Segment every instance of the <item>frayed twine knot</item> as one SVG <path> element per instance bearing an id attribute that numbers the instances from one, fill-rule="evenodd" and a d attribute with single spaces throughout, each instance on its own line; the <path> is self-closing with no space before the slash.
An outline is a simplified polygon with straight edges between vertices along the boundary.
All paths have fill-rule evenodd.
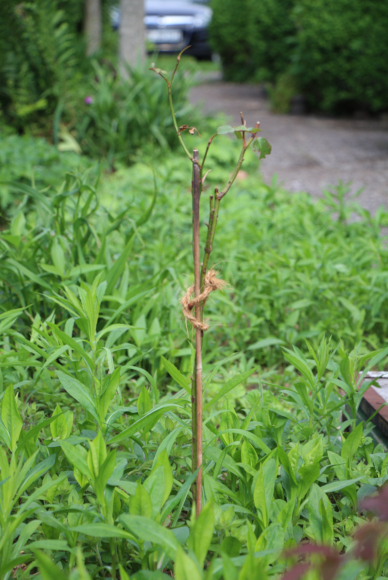
<path id="1" fill-rule="evenodd" d="M 185 318 L 196 328 L 205 331 L 209 329 L 209 325 L 196 319 L 192 312 L 193 308 L 199 303 L 205 303 L 211 292 L 221 289 L 228 283 L 216 277 L 217 272 L 210 268 L 205 277 L 204 290 L 197 298 L 190 299 L 191 295 L 194 293 L 195 287 L 194 285 L 188 288 L 188 289 L 181 301 Z"/>

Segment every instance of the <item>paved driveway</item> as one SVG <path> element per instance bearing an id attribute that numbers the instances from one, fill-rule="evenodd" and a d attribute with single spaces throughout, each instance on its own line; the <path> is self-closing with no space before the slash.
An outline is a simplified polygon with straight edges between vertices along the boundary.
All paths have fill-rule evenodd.
<path id="1" fill-rule="evenodd" d="M 275 115 L 270 112 L 268 102 L 260 87 L 215 81 L 192 88 L 191 99 L 193 103 L 203 102 L 204 110 L 211 112 L 219 111 L 234 117 L 234 122 L 240 124 L 239 112 L 243 111 L 248 123 L 253 124 L 259 119 L 263 131 L 262 135 L 268 138 L 273 148 L 272 154 L 262 162 L 262 173 L 268 182 L 275 172 L 289 191 L 306 191 L 314 196 L 320 196 L 324 188 L 342 181 L 352 182 L 351 193 L 364 188 L 357 201 L 364 207 L 373 213 L 382 204 L 388 209 L 388 121 L 320 118 L 316 116 Z"/>

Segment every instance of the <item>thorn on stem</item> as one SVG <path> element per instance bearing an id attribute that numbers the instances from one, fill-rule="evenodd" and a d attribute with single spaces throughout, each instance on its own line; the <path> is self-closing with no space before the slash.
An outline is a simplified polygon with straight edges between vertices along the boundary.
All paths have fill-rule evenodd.
<path id="1" fill-rule="evenodd" d="M 211 170 L 208 170 L 205 175 L 202 179 L 202 185 L 204 185 L 206 178 Z"/>

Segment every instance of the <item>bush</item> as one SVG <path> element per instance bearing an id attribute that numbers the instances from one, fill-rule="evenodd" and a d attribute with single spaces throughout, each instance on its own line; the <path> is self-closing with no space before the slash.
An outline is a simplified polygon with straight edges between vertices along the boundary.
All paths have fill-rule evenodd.
<path id="1" fill-rule="evenodd" d="M 388 49 L 388 37 L 386 33 L 388 21 L 388 4 L 377 0 L 338 0 L 263 0 L 259 2 L 248 0 L 238 3 L 233 0 L 213 0 L 214 15 L 211 30 L 213 46 L 221 55 L 225 79 L 241 82 L 249 80 L 270 82 L 274 84 L 276 95 L 275 102 L 282 102 L 280 110 L 287 110 L 290 99 L 282 96 L 284 80 L 288 79 L 287 84 L 294 87 L 293 91 L 305 93 L 310 108 L 338 113 L 347 113 L 359 108 L 373 112 L 388 109 L 388 69 L 385 56 Z"/>
<path id="2" fill-rule="evenodd" d="M 387 26 L 388 22 L 388 4 L 379 0 L 298 0 L 295 12 L 298 28 L 297 60 L 300 83 L 311 107 L 331 111 L 347 112 L 349 108 L 362 107 L 374 111 L 388 108 L 388 71 L 386 55 L 388 50 Z"/>
<path id="3" fill-rule="evenodd" d="M 275 81 L 279 75 L 285 72 L 288 68 L 291 60 L 291 56 L 295 42 L 295 25 L 292 16 L 292 10 L 295 4 L 295 0 L 260 0 L 260 2 L 254 2 L 254 8 L 251 20 L 248 21 L 248 30 L 252 45 L 252 53 L 256 69 L 255 80 L 260 81 Z"/>
<path id="4" fill-rule="evenodd" d="M 272 81 L 289 66 L 290 58 L 290 53 L 295 35 L 295 26 L 291 15 L 295 0 L 263 0 L 259 3 L 254 0 L 247 0 L 237 3 L 233 0 L 213 0 L 213 20 L 211 26 L 211 35 L 214 48 L 221 56 L 225 76 L 226 80 L 243 81 L 247 80 L 266 81 Z"/>
<path id="5" fill-rule="evenodd" d="M 247 15 L 251 15 L 252 5 L 252 0 L 241 0 L 238 3 L 233 0 L 212 0 L 213 17 L 210 26 L 211 40 L 214 50 L 220 53 L 225 80 L 231 80 L 239 82 L 245 81 L 253 75 L 255 70 L 255 63 L 253 62 L 252 47 L 251 41 L 248 35 L 247 26 Z"/>

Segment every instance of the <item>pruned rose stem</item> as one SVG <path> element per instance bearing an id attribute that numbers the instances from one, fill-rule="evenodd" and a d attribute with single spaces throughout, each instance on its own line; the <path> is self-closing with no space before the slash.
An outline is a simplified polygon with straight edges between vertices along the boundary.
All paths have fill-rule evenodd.
<path id="1" fill-rule="evenodd" d="M 187 125 L 178 126 L 172 98 L 172 86 L 183 51 L 178 55 L 175 68 L 169 79 L 166 72 L 152 65 L 151 69 L 165 80 L 168 88 L 168 96 L 174 127 L 181 145 L 186 155 L 191 160 L 193 173 L 192 184 L 193 239 L 194 277 L 194 291 L 196 299 L 204 292 L 207 273 L 215 236 L 220 205 L 222 198 L 228 193 L 236 178 L 243 164 L 245 153 L 255 140 L 259 126 L 259 122 L 253 131 L 248 129 L 245 132 L 246 123 L 241 112 L 242 128 L 237 128 L 241 135 L 242 148 L 239 158 L 227 184 L 221 191 L 216 187 L 214 197 L 210 195 L 210 212 L 207 235 L 204 251 L 203 264 L 200 263 L 200 200 L 207 172 L 204 176 L 205 162 L 214 139 L 220 134 L 215 134 L 209 139 L 201 164 L 197 148 L 191 155 L 182 135 L 187 128 L 192 135 L 197 130 Z M 196 506 L 196 514 L 199 515 L 202 505 L 202 456 L 203 452 L 202 427 L 202 360 L 203 322 L 203 314 L 206 298 L 200 298 L 195 304 L 195 316 L 191 321 L 195 329 L 195 366 L 192 378 L 191 400 L 192 406 L 192 469 L 194 473 L 198 468 L 198 475 L 192 489 L 193 502 Z M 252 131 L 250 138 L 246 136 Z"/>

